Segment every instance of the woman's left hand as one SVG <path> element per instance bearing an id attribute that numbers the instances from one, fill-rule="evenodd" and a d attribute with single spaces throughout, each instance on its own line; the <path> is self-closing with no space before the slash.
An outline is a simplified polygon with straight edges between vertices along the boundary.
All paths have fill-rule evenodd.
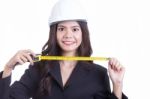
<path id="1" fill-rule="evenodd" d="M 123 83 L 123 79 L 125 71 L 125 69 L 120 63 L 117 59 L 113 58 L 110 58 L 109 62 L 108 63 L 108 69 L 109 75 L 112 81 L 113 85 L 123 84 L 121 83 Z"/>
<path id="2" fill-rule="evenodd" d="M 117 59 L 113 58 L 110 58 L 109 62 L 108 63 L 108 71 L 113 84 L 113 92 L 117 97 L 118 99 L 122 99 L 122 93 L 123 81 L 125 70 L 125 69 L 120 63 Z"/>

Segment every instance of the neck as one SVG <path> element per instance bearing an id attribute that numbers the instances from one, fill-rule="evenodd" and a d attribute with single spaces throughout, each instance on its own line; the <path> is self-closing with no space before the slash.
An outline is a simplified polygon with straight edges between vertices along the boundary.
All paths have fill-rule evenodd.
<path id="1" fill-rule="evenodd" d="M 70 67 L 74 67 L 76 65 L 77 61 L 59 61 L 61 66 Z"/>
<path id="2" fill-rule="evenodd" d="M 64 52 L 63 51 L 62 56 L 77 56 L 77 53 L 75 52 Z"/>
<path id="3" fill-rule="evenodd" d="M 75 66 L 77 62 L 78 61 L 74 61 L 68 60 L 70 61 L 66 60 L 61 60 L 63 61 L 60 61 L 61 66 L 70 67 Z M 62 56 L 77 56 L 76 52 L 74 52 L 70 51 L 72 52 L 64 52 L 63 51 Z"/>

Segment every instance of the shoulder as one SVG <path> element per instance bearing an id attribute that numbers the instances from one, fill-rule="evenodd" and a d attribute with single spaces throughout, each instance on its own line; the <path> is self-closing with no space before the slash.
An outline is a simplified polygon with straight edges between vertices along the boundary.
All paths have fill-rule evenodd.
<path id="1" fill-rule="evenodd" d="M 34 81 L 36 81 L 40 79 L 40 74 L 39 67 L 39 63 L 34 63 L 34 65 L 29 65 L 29 68 L 25 70 L 25 72 L 21 78 L 21 80 L 24 79 L 30 79 Z"/>
<path id="2" fill-rule="evenodd" d="M 107 81 L 108 81 L 108 77 L 107 68 L 106 68 L 103 66 L 98 64 L 92 63 L 82 63 L 85 64 L 81 66 L 85 66 L 81 68 L 85 68 L 83 69 L 89 72 L 86 74 L 86 75 L 90 81 L 94 82 L 93 83 L 98 85 L 103 84 Z"/>
<path id="3" fill-rule="evenodd" d="M 97 64 L 93 63 L 92 65 L 93 69 L 97 71 L 101 71 L 106 72 L 107 70 L 104 66 Z"/>
<path id="4" fill-rule="evenodd" d="M 104 66 L 97 64 L 94 63 L 92 64 L 93 68 L 91 71 L 94 75 L 96 77 L 101 78 L 105 78 L 105 77 L 107 74 L 107 70 Z"/>
<path id="5" fill-rule="evenodd" d="M 95 63 L 82 62 L 81 65 L 82 63 L 83 67 L 89 70 L 94 71 L 102 71 L 106 72 L 107 70 L 108 69 L 103 66 Z"/>
<path id="6" fill-rule="evenodd" d="M 82 64 L 84 69 L 88 70 L 89 71 L 93 74 L 100 75 L 104 75 L 102 74 L 106 75 L 107 73 L 107 68 L 106 68 L 103 66 L 95 63 L 91 63 L 83 62 Z"/>

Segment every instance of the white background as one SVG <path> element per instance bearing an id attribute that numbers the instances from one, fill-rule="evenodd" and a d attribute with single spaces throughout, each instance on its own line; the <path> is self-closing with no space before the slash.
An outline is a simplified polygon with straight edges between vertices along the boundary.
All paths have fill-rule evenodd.
<path id="1" fill-rule="evenodd" d="M 150 29 L 150 3 L 145 0 L 80 0 L 83 4 L 86 10 L 88 16 L 91 40 L 94 52 L 92 56 L 104 56 L 115 57 L 119 59 L 121 63 L 126 67 L 126 73 L 124 79 L 124 86 L 123 90 L 126 95 L 131 99 L 150 99 L 149 93 L 150 87 L 150 76 L 149 78 L 150 73 L 149 69 L 150 65 L 149 61 L 150 51 L 149 43 L 150 41 L 149 37 Z M 44 45 L 48 38 L 49 27 L 48 26 L 48 18 L 50 14 L 51 8 L 57 0 L 0 0 L 0 70 L 2 70 L 7 61 L 20 49 L 32 49 L 36 53 L 41 52 L 42 45 Z M 24 70 L 28 67 L 28 63 L 22 66 L 18 66 L 13 72 L 13 81 L 19 79 L 24 72 Z M 107 62 L 96 62 L 103 65 L 107 68 Z"/>

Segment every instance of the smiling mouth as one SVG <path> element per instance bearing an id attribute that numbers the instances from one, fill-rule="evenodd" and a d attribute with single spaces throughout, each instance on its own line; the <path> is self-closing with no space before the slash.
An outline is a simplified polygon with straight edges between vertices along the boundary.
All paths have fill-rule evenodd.
<path id="1" fill-rule="evenodd" d="M 76 42 L 70 41 L 63 41 L 63 44 L 67 45 L 71 45 L 75 43 Z"/>

